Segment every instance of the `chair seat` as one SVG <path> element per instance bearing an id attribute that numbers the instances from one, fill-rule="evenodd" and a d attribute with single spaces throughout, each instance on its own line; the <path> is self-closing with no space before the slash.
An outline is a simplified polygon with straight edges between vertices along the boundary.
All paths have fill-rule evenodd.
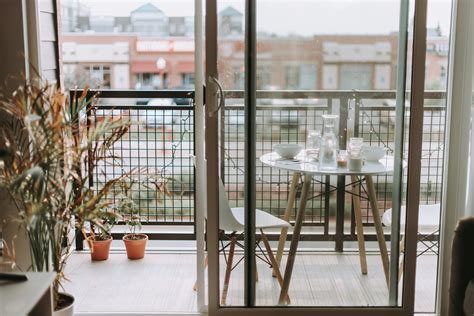
<path id="1" fill-rule="evenodd" d="M 439 229 L 440 212 L 441 206 L 440 204 L 430 204 L 428 205 L 424 204 L 419 206 L 419 214 L 418 223 L 419 231 L 426 231 L 433 232 Z M 392 214 L 392 208 L 385 210 L 383 217 L 383 224 L 389 227 L 391 226 Z M 401 210 L 401 229 L 404 230 L 406 221 L 406 207 L 402 205 Z"/>
<path id="2" fill-rule="evenodd" d="M 275 216 L 261 210 L 256 209 L 256 229 L 274 228 L 291 227 L 291 224 Z M 243 227 L 245 223 L 244 220 L 244 207 L 237 207 L 235 208 L 231 208 L 232 213 L 234 217 Z"/>

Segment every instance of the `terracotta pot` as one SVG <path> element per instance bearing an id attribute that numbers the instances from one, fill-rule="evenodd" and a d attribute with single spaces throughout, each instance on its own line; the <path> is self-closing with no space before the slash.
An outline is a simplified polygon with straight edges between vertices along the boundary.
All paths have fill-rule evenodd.
<path id="1" fill-rule="evenodd" d="M 64 293 L 59 293 L 59 305 L 58 310 L 54 310 L 53 315 L 54 316 L 73 316 L 74 314 L 74 297 L 71 295 Z"/>
<path id="2" fill-rule="evenodd" d="M 143 258 L 145 254 L 145 249 L 148 238 L 148 236 L 144 234 L 128 234 L 123 237 L 123 239 L 126 249 L 128 259 L 134 260 Z M 141 238 L 139 239 L 131 239 L 137 237 Z"/>
<path id="3" fill-rule="evenodd" d="M 100 261 L 107 260 L 109 256 L 109 252 L 112 240 L 112 236 L 109 236 L 109 239 L 103 240 L 94 240 L 92 236 L 91 236 L 87 238 L 87 241 L 91 250 L 91 259 L 94 261 Z"/>

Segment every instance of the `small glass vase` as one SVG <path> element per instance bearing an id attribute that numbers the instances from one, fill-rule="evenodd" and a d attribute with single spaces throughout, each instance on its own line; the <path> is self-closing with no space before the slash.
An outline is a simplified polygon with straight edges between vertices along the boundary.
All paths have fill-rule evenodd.
<path id="1" fill-rule="evenodd" d="M 321 145 L 319 155 L 319 168 L 322 170 L 332 170 L 337 169 L 337 161 L 338 141 L 335 129 L 335 127 L 338 117 L 337 115 L 322 115 L 323 121 L 323 133 L 321 141 Z"/>

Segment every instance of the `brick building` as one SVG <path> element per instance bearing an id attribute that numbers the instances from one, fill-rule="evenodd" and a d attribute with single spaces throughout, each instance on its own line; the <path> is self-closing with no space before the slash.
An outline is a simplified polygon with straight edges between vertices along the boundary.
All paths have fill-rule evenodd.
<path id="1" fill-rule="evenodd" d="M 149 3 L 131 12 L 130 17 L 116 17 L 112 19 L 102 19 L 92 16 L 77 19 L 79 32 L 62 33 L 65 82 L 67 86 L 89 84 L 93 87 L 120 89 L 150 89 L 188 87 L 194 85 L 194 46 L 192 17 L 166 17 L 162 11 Z M 279 37 L 262 34 L 258 36 L 257 53 L 257 81 L 258 89 L 312 90 L 316 89 L 335 90 L 382 90 L 395 88 L 397 68 L 397 33 L 383 35 L 315 35 L 311 37 Z M 228 6 L 219 13 L 219 64 L 221 81 L 226 89 L 242 89 L 244 84 L 244 43 L 242 30 L 243 14 Z M 448 38 L 438 30 L 429 31 L 427 47 L 427 88 L 437 89 L 444 86 L 447 64 Z"/>

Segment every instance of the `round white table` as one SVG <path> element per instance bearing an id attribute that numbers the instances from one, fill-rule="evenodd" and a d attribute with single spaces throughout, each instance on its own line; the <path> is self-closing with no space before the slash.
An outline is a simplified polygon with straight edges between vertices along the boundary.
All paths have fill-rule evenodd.
<path id="1" fill-rule="evenodd" d="M 351 171 L 346 168 L 339 168 L 332 170 L 320 169 L 317 161 L 315 161 L 311 158 L 307 157 L 304 151 L 294 158 L 296 159 L 286 159 L 282 158 L 275 152 L 265 154 L 260 157 L 260 160 L 263 164 L 280 169 L 299 172 L 307 174 L 320 175 L 340 175 L 344 176 L 359 175 L 376 175 L 393 173 L 394 169 L 394 160 L 392 156 L 386 156 L 378 161 L 365 161 L 361 170 L 357 171 Z"/>
<path id="2" fill-rule="evenodd" d="M 392 174 L 394 170 L 394 158 L 391 156 L 386 156 L 378 161 L 365 161 L 363 166 L 360 171 L 349 171 L 347 167 L 330 170 L 321 170 L 317 161 L 307 157 L 304 151 L 293 159 L 284 159 L 274 152 L 265 154 L 260 157 L 260 161 L 265 165 L 283 170 L 293 171 L 293 175 L 292 179 L 287 207 L 284 216 L 284 220 L 289 221 L 290 217 L 296 198 L 296 189 L 300 176 L 304 176 L 303 186 L 296 218 L 285 271 L 279 299 L 279 304 L 284 304 L 287 296 L 302 226 L 306 205 L 313 176 L 318 175 L 351 176 L 352 192 L 354 207 L 354 213 L 359 251 L 361 270 L 362 274 L 367 274 L 367 264 L 364 237 L 362 218 L 360 206 L 360 199 L 359 176 L 364 177 L 367 185 L 367 192 L 370 203 L 379 247 L 386 280 L 388 285 L 389 269 L 389 259 L 379 210 L 378 210 L 376 194 L 372 176 L 375 175 Z M 287 228 L 283 228 L 280 235 L 276 259 L 278 264 L 280 265 L 287 234 Z M 277 269 L 280 267 L 273 267 Z"/>

